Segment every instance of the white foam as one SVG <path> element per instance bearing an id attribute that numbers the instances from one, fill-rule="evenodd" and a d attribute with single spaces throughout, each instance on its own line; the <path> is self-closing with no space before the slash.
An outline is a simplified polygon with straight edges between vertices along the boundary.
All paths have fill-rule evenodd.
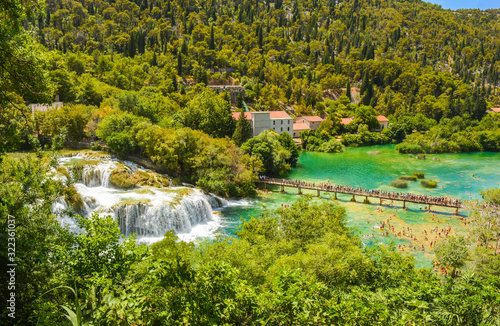
<path id="1" fill-rule="evenodd" d="M 111 173 L 119 161 L 106 158 L 99 164 L 84 166 L 79 182 L 74 184 L 76 190 L 82 197 L 84 204 L 79 214 L 88 217 L 94 212 L 103 215 L 111 215 L 119 221 L 120 228 L 124 237 L 136 232 L 139 243 L 153 243 L 162 239 L 166 232 L 173 230 L 181 240 L 188 241 L 210 237 L 220 228 L 221 217 L 213 212 L 229 204 L 226 200 L 213 194 L 205 193 L 199 189 L 188 187 L 172 187 L 161 189 L 150 187 L 140 187 L 128 190 L 111 188 L 109 182 Z M 54 204 L 53 211 L 58 214 L 58 218 L 61 223 L 76 232 L 80 231 L 74 219 L 64 214 L 64 210 L 68 209 L 68 205 L 62 197 Z M 120 162 L 127 166 L 131 172 L 139 170 L 148 171 L 131 162 Z M 72 157 L 61 158 L 62 163 L 71 164 L 73 159 L 81 159 L 87 157 L 76 155 Z M 70 171 L 72 166 L 67 166 Z"/>

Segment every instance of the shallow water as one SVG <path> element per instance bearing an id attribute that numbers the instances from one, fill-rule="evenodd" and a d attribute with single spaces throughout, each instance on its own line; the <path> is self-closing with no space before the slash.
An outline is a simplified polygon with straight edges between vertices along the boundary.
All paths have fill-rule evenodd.
<path id="1" fill-rule="evenodd" d="M 437 196 L 447 196 L 464 200 L 477 200 L 481 198 L 478 191 L 500 186 L 500 153 L 437 154 L 428 155 L 424 161 L 397 153 L 394 149 L 394 145 L 385 145 L 348 149 L 343 153 L 335 154 L 308 152 L 302 152 L 297 166 L 286 178 L 317 182 L 323 182 L 329 179 L 331 183 L 349 186 L 407 192 Z M 454 210 L 440 207 L 432 207 L 432 213 L 426 212 L 424 205 L 407 203 L 407 211 L 401 210 L 402 202 L 386 202 L 380 207 L 378 199 L 370 198 L 371 205 L 362 204 L 364 197 L 357 197 L 358 203 L 349 202 L 352 196 L 338 194 L 338 202 L 347 210 L 347 225 L 356 228 L 362 237 L 364 245 L 372 245 L 378 243 L 404 245 L 405 251 L 415 255 L 417 266 L 432 267 L 433 252 L 428 243 L 447 237 L 440 231 L 451 227 L 451 234 L 461 233 L 464 229 L 460 219 L 454 215 Z M 226 207 L 222 210 L 221 233 L 231 236 L 243 220 L 258 216 L 262 210 L 262 205 L 273 208 L 295 200 L 299 197 L 295 188 L 286 188 L 286 194 L 278 194 L 276 188 L 262 199 Z M 414 182 L 408 181 L 408 189 L 397 189 L 390 186 L 390 181 L 404 175 L 410 175 L 416 171 L 424 172 L 425 178 L 438 181 L 438 186 L 434 189 L 423 188 L 418 181 Z M 387 228 L 381 229 L 382 221 L 394 227 L 394 233 Z M 409 251 L 410 242 L 419 249 Z M 330 195 L 321 193 L 322 199 L 329 199 Z M 467 212 L 460 210 L 461 217 L 465 217 Z M 411 237 L 418 240 L 410 240 L 408 227 L 411 231 Z M 316 191 L 309 191 L 311 195 L 316 195 Z M 403 232 L 398 238 L 397 232 Z M 424 244 L 424 252 L 420 249 Z M 437 232 L 429 231 L 436 228 Z"/>

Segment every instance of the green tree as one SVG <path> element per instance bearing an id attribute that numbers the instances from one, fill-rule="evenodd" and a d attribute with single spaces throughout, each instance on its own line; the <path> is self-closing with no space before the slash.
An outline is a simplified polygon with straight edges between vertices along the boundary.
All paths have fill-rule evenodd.
<path id="1" fill-rule="evenodd" d="M 236 123 L 232 117 L 229 103 L 220 97 L 216 96 L 214 92 L 210 90 L 204 90 L 203 92 L 193 97 L 187 104 L 186 108 L 177 115 L 180 122 L 185 126 L 194 129 L 201 130 L 213 137 L 223 138 L 227 136 L 229 137 L 233 135 Z"/>
<path id="2" fill-rule="evenodd" d="M 15 323 L 19 325 L 30 325 L 33 312 L 38 310 L 46 299 L 40 298 L 40 294 L 50 289 L 52 279 L 66 263 L 59 259 L 59 249 L 67 250 L 68 241 L 68 232 L 61 227 L 52 212 L 52 207 L 57 198 L 61 195 L 62 183 L 50 176 L 51 160 L 49 156 L 29 154 L 18 157 L 6 156 L 0 166 L 0 241 L 3 248 L 13 247 L 7 243 L 13 243 L 7 238 L 15 238 L 15 252 L 6 250 L 0 254 L 0 262 L 5 266 L 9 264 L 18 264 L 15 268 L 15 300 L 16 304 Z M 0 291 L 0 296 L 3 302 L 7 302 L 11 292 L 6 285 Z M 4 284 L 9 284 L 10 275 L 4 272 L 0 277 L 0 281 Z M 7 304 L 1 308 L 2 321 L 8 320 Z"/>
<path id="3" fill-rule="evenodd" d="M 242 151 L 261 160 L 264 166 L 265 173 L 269 175 L 282 175 L 288 172 L 291 168 L 291 164 L 292 152 L 284 147 L 280 142 L 278 134 L 272 131 L 264 131 L 257 136 L 250 139 L 241 146 Z"/>
<path id="4" fill-rule="evenodd" d="M 137 129 L 139 130 L 149 125 L 147 118 L 138 117 L 130 113 L 125 113 L 121 114 L 114 114 L 106 116 L 99 124 L 96 133 L 97 137 L 107 142 L 112 150 L 122 157 L 126 156 L 132 153 L 137 149 L 137 145 L 135 135 L 137 131 L 134 127 L 138 127 Z"/>
<path id="5" fill-rule="evenodd" d="M 104 282 L 113 281 L 119 282 L 123 279 L 136 259 L 136 250 L 135 237 L 128 237 L 123 241 L 121 241 L 122 236 L 120 231 L 120 227 L 117 220 L 110 216 L 100 216 L 94 213 L 90 218 L 84 218 L 77 215 L 77 222 L 82 232 L 75 235 L 73 245 L 68 253 L 70 266 L 70 276 L 79 288 L 88 288 L 92 285 L 100 285 Z"/>
<path id="6" fill-rule="evenodd" d="M 467 244 L 463 237 L 448 237 L 448 238 L 437 244 L 434 250 L 436 254 L 436 258 L 438 262 L 445 266 L 449 266 L 453 268 L 451 274 L 452 278 L 456 276 L 456 269 L 464 266 L 469 255 Z"/>
<path id="7" fill-rule="evenodd" d="M 3 2 L 0 11 L 0 109 L 3 109 L 9 103 L 17 108 L 17 104 L 12 98 L 11 93 L 15 93 L 34 102 L 48 103 L 51 99 L 51 91 L 49 81 L 46 77 L 46 71 L 44 66 L 45 56 L 43 49 L 33 40 L 29 34 L 24 31 L 22 23 L 24 19 L 32 19 L 36 14 L 39 8 L 40 3 L 33 1 L 28 1 L 8 0 Z"/>
<path id="8" fill-rule="evenodd" d="M 245 116 L 244 112 L 241 112 L 237 121 L 235 130 L 232 137 L 233 140 L 237 146 L 240 146 L 245 142 L 252 137 L 253 133 L 251 122 L 245 118 Z"/>

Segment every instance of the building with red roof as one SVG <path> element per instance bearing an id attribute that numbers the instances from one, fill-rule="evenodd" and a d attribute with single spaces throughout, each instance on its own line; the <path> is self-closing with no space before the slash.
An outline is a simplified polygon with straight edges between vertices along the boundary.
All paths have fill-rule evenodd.
<path id="1" fill-rule="evenodd" d="M 318 116 L 303 116 L 296 119 L 295 123 L 302 123 L 306 124 L 309 128 L 313 130 L 317 130 L 321 123 L 324 119 Z"/>
<path id="2" fill-rule="evenodd" d="M 342 125 L 346 125 L 350 124 L 353 120 L 353 118 L 341 118 L 341 123 Z"/>
<path id="3" fill-rule="evenodd" d="M 380 127 L 379 129 L 375 129 L 372 131 L 382 131 L 383 129 L 388 127 L 389 121 L 386 117 L 382 115 L 377 115 L 379 116 L 376 116 L 378 123 L 379 121 Z M 347 125 L 351 123 L 354 119 L 355 118 L 341 118 L 341 124 L 343 125 Z"/>
<path id="4" fill-rule="evenodd" d="M 296 138 L 300 137 L 300 133 L 305 130 L 311 130 L 311 129 L 306 123 L 302 122 L 297 122 L 293 124 L 293 137 Z"/>
<path id="5" fill-rule="evenodd" d="M 383 129 L 388 127 L 389 121 L 385 116 L 380 115 L 376 117 L 380 125 L 380 128 L 376 131 L 382 131 Z"/>
<path id="6" fill-rule="evenodd" d="M 255 112 L 244 112 L 245 119 L 250 120 L 252 125 L 253 132 L 253 136 L 256 136 L 265 130 L 272 130 L 279 134 L 286 132 L 293 137 L 293 119 L 284 111 L 257 111 Z M 235 120 L 238 120 L 242 112 L 233 112 L 232 115 Z"/>

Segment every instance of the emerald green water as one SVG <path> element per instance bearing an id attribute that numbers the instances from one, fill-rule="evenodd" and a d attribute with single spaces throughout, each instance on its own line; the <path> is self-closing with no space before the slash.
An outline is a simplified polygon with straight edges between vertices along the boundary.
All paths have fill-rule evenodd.
<path id="1" fill-rule="evenodd" d="M 350 149 L 338 154 L 302 152 L 297 166 L 286 178 L 317 182 L 323 182 L 329 179 L 331 183 L 350 186 L 416 193 L 437 196 L 446 196 L 464 200 L 480 199 L 479 190 L 500 187 L 500 153 L 473 153 L 428 155 L 424 161 L 397 153 L 394 149 L 394 145 L 386 145 Z M 363 238 L 363 244 L 370 245 L 380 243 L 389 244 L 392 240 L 397 245 L 405 245 L 406 251 L 414 255 L 418 266 L 432 267 L 433 252 L 428 242 L 438 241 L 446 236 L 439 237 L 437 233 L 430 233 L 430 229 L 437 227 L 439 232 L 446 227 L 451 227 L 451 234 L 461 233 L 464 229 L 460 219 L 455 216 L 454 210 L 440 207 L 432 207 L 433 212 L 429 213 L 424 209 L 424 205 L 407 204 L 408 210 L 404 211 L 400 202 L 385 202 L 380 207 L 377 199 L 371 199 L 371 205 L 361 204 L 364 198 L 357 198 L 358 203 L 351 203 L 351 195 L 338 195 L 338 203 L 346 209 L 348 226 L 355 227 Z M 297 189 L 287 188 L 285 194 L 279 194 L 276 188 L 258 200 L 236 202 L 222 211 L 222 234 L 233 235 L 242 220 L 247 220 L 252 217 L 258 217 L 264 206 L 274 208 L 298 199 Z M 408 182 L 408 188 L 402 190 L 390 187 L 390 181 L 404 175 L 410 175 L 416 171 L 424 172 L 425 178 L 438 181 L 438 187 L 434 189 L 423 188 L 419 182 Z M 387 236 L 379 227 L 383 221 L 394 226 L 396 233 L 388 232 Z M 404 229 L 412 229 L 412 237 L 417 237 L 417 242 L 404 235 L 398 237 L 397 233 Z M 410 240 L 419 250 L 407 250 Z M 329 200 L 330 195 L 321 193 L 321 200 Z M 461 211 L 460 216 L 465 217 L 467 212 Z M 428 241 L 425 240 L 424 230 L 427 232 Z M 420 249 L 423 244 L 425 251 Z M 315 190 L 309 193 L 315 195 Z"/>

